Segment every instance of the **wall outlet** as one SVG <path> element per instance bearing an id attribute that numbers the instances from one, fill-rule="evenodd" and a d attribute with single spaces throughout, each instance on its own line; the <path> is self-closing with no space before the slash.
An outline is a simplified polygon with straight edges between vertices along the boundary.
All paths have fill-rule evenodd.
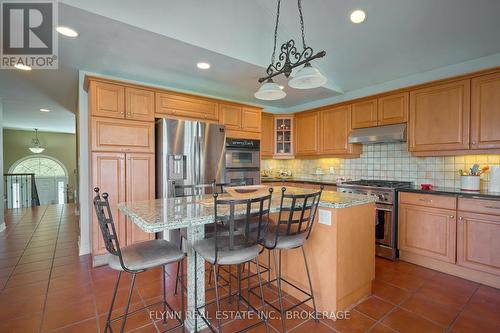
<path id="1" fill-rule="evenodd" d="M 326 225 L 331 225 L 332 211 L 324 209 L 319 209 L 319 216 L 318 223 Z"/>

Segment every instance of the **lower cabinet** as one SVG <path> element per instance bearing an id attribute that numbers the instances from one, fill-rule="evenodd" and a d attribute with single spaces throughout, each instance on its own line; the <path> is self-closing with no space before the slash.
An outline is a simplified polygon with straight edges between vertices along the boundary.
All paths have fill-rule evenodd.
<path id="1" fill-rule="evenodd" d="M 408 252 L 426 256 L 451 263 L 455 263 L 456 249 L 456 224 L 455 211 L 451 210 L 413 205 L 401 204 L 399 207 L 398 244 L 400 249 Z"/>
<path id="2" fill-rule="evenodd" d="M 154 172 L 155 159 L 154 154 L 135 153 L 92 152 L 92 187 L 100 187 L 101 193 L 108 192 L 110 203 L 120 246 L 129 245 L 154 238 L 154 234 L 145 233 L 138 228 L 125 218 L 125 216 L 118 211 L 117 204 L 120 202 L 154 199 L 155 195 L 154 182 L 155 184 L 155 170 Z M 95 212 L 96 211 L 92 211 L 93 225 L 92 229 L 93 241 L 92 255 L 97 255 L 106 253 L 105 247 Z M 93 200 L 94 195 L 91 194 Z"/>
<path id="3" fill-rule="evenodd" d="M 496 215 L 482 214 L 458 211 L 457 246 L 457 264 L 461 266 L 494 274 L 500 275 L 500 216 Z"/>

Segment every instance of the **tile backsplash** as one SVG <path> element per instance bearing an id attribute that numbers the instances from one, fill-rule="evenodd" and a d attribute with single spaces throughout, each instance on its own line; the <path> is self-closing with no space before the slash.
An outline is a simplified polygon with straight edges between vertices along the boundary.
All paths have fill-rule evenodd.
<path id="1" fill-rule="evenodd" d="M 363 145 L 363 152 L 359 158 L 351 159 L 329 158 L 282 160 L 267 159 L 262 161 L 261 169 L 266 170 L 271 168 L 276 171 L 280 169 L 290 169 L 295 176 L 310 176 L 317 168 L 321 168 L 326 175 L 332 166 L 334 170 L 334 176 L 355 179 L 377 179 L 411 181 L 418 185 L 422 183 L 430 183 L 436 186 L 460 188 L 460 177 L 458 170 L 462 169 L 467 170 L 474 164 L 487 165 L 500 165 L 500 155 L 496 154 L 484 155 L 472 155 L 437 157 L 414 157 L 409 154 L 406 143 L 392 143 L 390 144 L 377 144 Z M 487 189 L 488 175 L 481 175 L 481 187 Z"/>

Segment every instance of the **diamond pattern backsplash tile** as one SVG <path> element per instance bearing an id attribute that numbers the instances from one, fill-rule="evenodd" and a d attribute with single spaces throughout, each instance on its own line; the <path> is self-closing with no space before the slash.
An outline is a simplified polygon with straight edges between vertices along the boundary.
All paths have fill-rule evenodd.
<path id="1" fill-rule="evenodd" d="M 269 159 L 262 161 L 261 170 L 267 170 L 271 168 L 275 171 L 282 169 L 290 169 L 294 176 L 310 176 L 317 168 L 321 168 L 325 174 L 329 174 L 330 168 L 334 169 L 334 176 L 355 179 L 377 179 L 411 181 L 417 184 L 428 183 L 438 186 L 460 188 L 460 176 L 458 170 L 467 170 L 474 164 L 493 166 L 500 164 L 500 155 L 496 154 L 484 155 L 471 155 L 436 157 L 414 157 L 409 154 L 406 143 L 392 143 L 390 144 L 379 144 L 363 145 L 363 152 L 359 158 L 351 159 L 330 158 L 308 159 L 280 160 Z M 481 187 L 486 189 L 488 182 L 488 174 L 483 174 L 481 178 Z"/>

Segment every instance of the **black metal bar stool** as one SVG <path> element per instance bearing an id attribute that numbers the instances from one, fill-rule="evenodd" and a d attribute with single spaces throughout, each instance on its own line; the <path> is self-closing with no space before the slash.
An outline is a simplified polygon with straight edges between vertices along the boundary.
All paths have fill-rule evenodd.
<path id="1" fill-rule="evenodd" d="M 268 285 L 276 281 L 278 292 L 279 308 L 268 302 L 265 302 L 280 313 L 281 317 L 282 332 L 286 332 L 285 321 L 285 313 L 310 300 L 312 301 L 315 321 L 318 322 L 317 313 L 312 284 L 304 245 L 311 233 L 322 192 L 324 187 L 321 186 L 320 191 L 303 194 L 287 194 L 284 186 L 282 190 L 280 209 L 276 225 L 268 230 L 262 243 L 263 246 L 273 254 L 275 273 L 276 278 L 271 280 L 270 272 L 268 272 Z M 296 249 L 301 248 L 303 256 L 310 290 L 308 292 L 283 278 L 281 274 L 281 254 L 282 250 Z M 282 282 L 286 283 L 302 293 L 307 297 L 298 303 L 293 305 L 286 309 L 283 308 Z M 268 265 L 270 268 L 270 253 L 268 256 Z M 277 260 L 276 251 L 278 251 L 279 258 Z"/>
<path id="2" fill-rule="evenodd" d="M 109 204 L 107 193 L 103 193 L 101 198 L 98 187 L 93 189 L 96 193 L 93 202 L 103 239 L 107 250 L 111 255 L 108 261 L 109 267 L 119 272 L 114 288 L 112 299 L 106 321 L 105 332 L 112 332 L 111 323 L 123 318 L 121 326 L 120 332 L 124 332 L 126 321 L 128 316 L 152 306 L 159 304 L 163 304 L 164 316 L 163 320 L 166 322 L 166 317 L 165 313 L 167 308 L 174 313 L 179 324 L 163 332 L 170 332 L 182 326 L 184 331 L 185 308 L 183 296 L 181 299 L 181 317 L 177 314 L 166 300 L 165 265 L 177 262 L 181 262 L 181 268 L 184 255 L 175 245 L 165 240 L 151 240 L 128 246 L 121 248 L 119 242 Z M 163 299 L 156 303 L 148 305 L 130 312 L 129 308 L 133 290 L 137 274 L 160 266 L 162 267 L 163 287 Z M 122 272 L 132 274 L 131 282 L 124 314 L 112 319 L 111 316 Z M 181 277 L 185 276 L 181 273 Z"/>
<path id="3" fill-rule="evenodd" d="M 199 310 L 216 301 L 217 312 L 220 312 L 220 301 L 235 296 L 230 293 L 222 298 L 219 296 L 218 277 L 219 266 L 243 265 L 253 260 L 257 261 L 257 272 L 262 310 L 258 311 L 250 302 L 250 293 L 247 299 L 241 295 L 241 284 L 238 282 L 238 299 L 243 301 L 250 308 L 258 314 L 260 320 L 237 332 L 245 331 L 263 323 L 268 333 L 268 323 L 265 311 L 265 302 L 263 292 L 261 275 L 258 263 L 258 257 L 261 251 L 260 243 L 264 241 L 265 231 L 267 226 L 271 203 L 272 193 L 272 187 L 268 194 L 264 196 L 245 199 L 218 199 L 218 194 L 214 193 L 214 215 L 215 237 L 198 241 L 193 244 L 195 252 L 195 266 L 199 255 L 213 267 L 215 291 L 216 300 L 197 307 L 197 275 L 195 271 L 195 328 L 199 316 L 207 324 L 212 332 L 222 333 L 220 316 L 217 316 L 217 330 Z M 240 303 L 238 300 L 238 312 Z M 250 284 L 247 289 L 250 291 Z"/>

